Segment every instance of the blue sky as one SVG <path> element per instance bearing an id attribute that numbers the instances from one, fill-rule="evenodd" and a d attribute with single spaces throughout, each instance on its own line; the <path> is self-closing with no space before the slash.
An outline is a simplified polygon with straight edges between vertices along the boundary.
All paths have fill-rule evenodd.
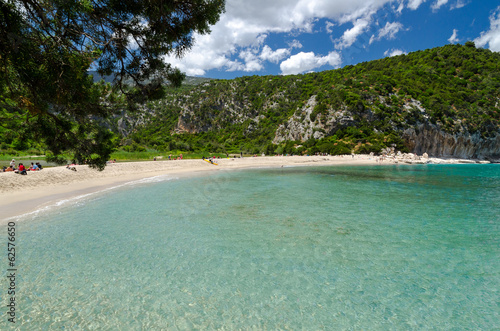
<path id="1" fill-rule="evenodd" d="M 195 46 L 180 59 L 167 56 L 166 60 L 190 76 L 232 79 L 236 77 L 254 75 L 284 75 L 323 71 L 371 60 L 445 45 L 451 43 L 464 43 L 470 40 L 475 42 L 477 46 L 500 52 L 500 0 L 264 0 L 226 0 L 226 11 L 209 35 L 195 35 Z"/>

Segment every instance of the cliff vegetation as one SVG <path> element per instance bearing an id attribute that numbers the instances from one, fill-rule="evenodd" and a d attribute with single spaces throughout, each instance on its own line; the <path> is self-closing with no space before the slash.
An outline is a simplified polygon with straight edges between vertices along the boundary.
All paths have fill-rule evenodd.
<path id="1" fill-rule="evenodd" d="M 498 158 L 500 154 L 500 54 L 484 49 L 477 49 L 471 41 L 464 45 L 452 45 L 364 63 L 335 70 L 291 76 L 261 76 L 243 77 L 232 80 L 212 80 L 187 90 L 173 91 L 163 100 L 143 105 L 142 111 L 125 121 L 121 117 L 115 129 L 125 135 L 124 144 L 130 148 L 153 147 L 159 150 L 175 150 L 261 154 L 310 153 L 320 152 L 333 154 L 381 152 L 392 147 L 404 152 L 428 153 L 434 156 L 450 156 L 472 158 Z"/>
<path id="2" fill-rule="evenodd" d="M 168 88 L 165 97 L 159 100 L 139 104 L 133 109 L 123 109 L 120 114 L 102 123 L 115 133 L 116 148 L 131 151 L 155 150 L 161 152 L 179 151 L 200 153 L 301 154 L 327 153 L 331 154 L 382 153 L 391 149 L 428 155 L 500 160 L 500 54 L 475 47 L 471 41 L 463 45 L 451 45 L 363 63 L 335 70 L 291 76 L 259 76 L 243 77 L 231 80 L 203 80 L 177 88 Z M 27 141 L 20 146 L 13 133 L 2 132 L 1 148 L 23 149 L 34 142 Z"/>

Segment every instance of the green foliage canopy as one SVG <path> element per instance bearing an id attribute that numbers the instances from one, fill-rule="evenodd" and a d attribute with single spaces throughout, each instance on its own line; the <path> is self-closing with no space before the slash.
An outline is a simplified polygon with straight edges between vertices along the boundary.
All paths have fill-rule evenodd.
<path id="1" fill-rule="evenodd" d="M 309 125 L 305 107 L 311 100 L 316 104 L 308 116 L 315 130 L 321 132 L 325 139 L 311 139 L 311 145 L 298 140 L 291 145 L 303 146 L 294 150 L 290 148 L 290 141 L 281 143 L 281 152 L 297 153 L 327 152 L 332 154 L 343 153 L 347 150 L 355 152 L 378 152 L 385 147 L 395 147 L 401 151 L 409 151 L 412 147 L 401 137 L 404 131 L 412 128 L 416 130 L 423 125 L 430 125 L 449 134 L 479 134 L 483 139 L 494 138 L 500 131 L 500 54 L 486 49 L 476 49 L 472 42 L 465 45 L 450 45 L 364 63 L 335 70 L 291 76 L 260 76 L 242 77 L 231 80 L 212 80 L 183 93 L 169 92 L 161 103 L 153 104 L 150 110 L 154 117 L 145 112 L 144 120 L 128 138 L 143 146 L 164 146 L 163 149 L 180 149 L 183 145 L 195 150 L 205 150 L 210 146 L 212 152 L 238 153 L 242 150 L 247 153 L 262 153 L 271 154 L 279 147 L 272 144 L 279 126 L 286 127 L 291 117 L 295 116 L 297 122 Z M 175 135 L 180 117 L 191 131 Z"/>
<path id="2" fill-rule="evenodd" d="M 123 101 L 142 102 L 148 99 L 162 97 L 165 81 L 178 87 L 185 75 L 162 60 L 162 56 L 170 53 L 180 57 L 193 45 L 193 31 L 202 34 L 209 33 L 211 25 L 216 23 L 225 7 L 225 0 L 189 0 L 171 1 L 153 0 L 145 1 L 129 0 L 81 1 L 57 0 L 40 1 L 26 0 L 8 0 L 0 2 L 0 106 L 3 128 L 11 128 L 23 121 L 20 130 L 43 142 L 53 153 L 55 161 L 64 150 L 74 151 L 75 160 L 102 169 L 112 149 L 111 134 L 99 120 L 110 115 L 115 108 L 123 108 Z M 92 67 L 101 75 L 114 75 L 113 88 L 104 85 L 94 84 L 87 71 Z M 121 100 L 115 96 L 117 90 L 127 99 Z M 134 88 L 126 87 L 129 82 L 133 82 Z"/>

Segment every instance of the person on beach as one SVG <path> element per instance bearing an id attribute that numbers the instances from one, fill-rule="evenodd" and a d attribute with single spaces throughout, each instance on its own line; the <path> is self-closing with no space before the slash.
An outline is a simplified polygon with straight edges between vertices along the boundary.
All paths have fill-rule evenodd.
<path id="1" fill-rule="evenodd" d="M 6 170 L 5 168 L 5 172 L 10 172 L 14 171 L 14 168 L 11 166 L 9 166 Z"/>
<path id="2" fill-rule="evenodd" d="M 10 161 L 10 166 L 13 170 L 15 167 L 15 159 L 12 159 L 11 163 Z"/>
<path id="3" fill-rule="evenodd" d="M 27 175 L 26 169 L 23 164 L 24 163 L 19 163 L 19 166 L 17 171 L 15 172 L 22 175 Z"/>
<path id="4" fill-rule="evenodd" d="M 38 167 L 38 170 L 42 170 L 43 169 L 42 165 L 38 162 L 36 162 L 36 166 Z"/>

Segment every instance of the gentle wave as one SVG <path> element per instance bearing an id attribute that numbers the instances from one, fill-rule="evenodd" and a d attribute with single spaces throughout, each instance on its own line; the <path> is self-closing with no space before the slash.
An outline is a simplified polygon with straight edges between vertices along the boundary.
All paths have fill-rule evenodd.
<path id="1" fill-rule="evenodd" d="M 178 179 L 178 177 L 172 177 L 169 175 L 157 175 L 159 176 L 150 177 L 132 181 L 117 185 L 113 186 L 100 190 L 89 193 L 76 196 L 64 199 L 58 200 L 40 208 L 36 210 L 30 212 L 15 216 L 10 217 L 5 219 L 4 222 L 15 221 L 19 222 L 28 218 L 32 219 L 40 215 L 40 214 L 52 211 L 55 209 L 68 206 L 75 206 L 82 202 L 87 201 L 87 198 L 95 196 L 124 187 L 135 186 L 143 184 L 147 184 L 158 183 Z"/>

